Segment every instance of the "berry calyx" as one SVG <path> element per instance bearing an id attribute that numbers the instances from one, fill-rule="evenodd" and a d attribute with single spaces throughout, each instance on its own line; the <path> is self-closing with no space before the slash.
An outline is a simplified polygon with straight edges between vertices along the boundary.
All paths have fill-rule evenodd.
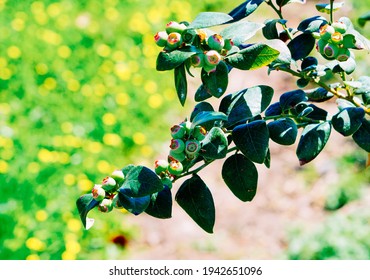
<path id="1" fill-rule="evenodd" d="M 351 54 L 349 50 L 350 49 L 345 48 L 341 48 L 338 53 L 336 59 L 341 62 L 346 61 L 348 60 Z"/>
<path id="2" fill-rule="evenodd" d="M 339 32 L 334 32 L 331 36 L 331 41 L 336 44 L 341 44 L 343 41 L 343 35 Z"/>
<path id="3" fill-rule="evenodd" d="M 182 139 L 185 135 L 187 131 L 185 127 L 181 125 L 176 125 L 172 126 L 170 130 L 171 130 L 171 134 L 172 138 L 177 139 Z"/>
<path id="4" fill-rule="evenodd" d="M 182 166 L 181 162 L 177 161 L 172 161 L 169 163 L 169 167 L 168 169 L 170 173 L 171 174 L 175 176 L 177 176 L 181 174 L 183 170 L 183 164 Z"/>
<path id="5" fill-rule="evenodd" d="M 185 148 L 185 144 L 183 140 L 179 139 L 172 139 L 170 144 L 170 148 L 172 152 L 177 153 L 181 153 L 183 152 Z"/>
<path id="6" fill-rule="evenodd" d="M 221 56 L 218 52 L 214 50 L 211 50 L 205 53 L 205 63 L 209 66 L 213 66 L 213 67 L 218 65 L 221 60 Z"/>
<path id="7" fill-rule="evenodd" d="M 199 152 L 201 145 L 200 147 L 200 142 L 197 140 L 189 140 L 186 142 L 186 146 L 185 151 L 188 156 L 193 157 Z"/>
<path id="8" fill-rule="evenodd" d="M 206 129 L 204 127 L 200 126 L 196 126 L 194 129 L 193 134 L 194 138 L 199 141 L 203 140 L 205 137 L 207 133 Z"/>
<path id="9" fill-rule="evenodd" d="M 202 54 L 195 54 L 190 58 L 190 62 L 193 67 L 202 67 L 204 64 L 204 55 Z"/>
<path id="10" fill-rule="evenodd" d="M 116 184 L 117 186 L 115 179 L 114 179 L 111 177 L 108 176 L 104 178 L 102 182 L 102 188 L 106 191 L 111 192 L 109 191 L 114 191 L 116 188 Z"/>
<path id="11" fill-rule="evenodd" d="M 96 184 L 92 189 L 92 192 L 91 190 L 94 199 L 97 201 L 101 201 L 105 198 L 106 194 L 105 190 L 101 187 L 103 186 L 101 185 Z"/>
<path id="12" fill-rule="evenodd" d="M 181 34 L 176 32 L 173 32 L 169 34 L 167 40 L 166 48 L 170 50 L 173 50 L 181 46 L 182 42 Z"/>
<path id="13" fill-rule="evenodd" d="M 330 43 L 329 43 L 324 47 L 323 54 L 327 59 L 332 60 L 336 58 L 338 54 L 339 48 L 337 45 Z"/>
<path id="14" fill-rule="evenodd" d="M 98 206 L 98 210 L 101 212 L 106 213 L 111 212 L 113 209 L 113 204 L 111 199 L 103 199 Z"/>
<path id="15" fill-rule="evenodd" d="M 225 42 L 222 36 L 217 34 L 211 35 L 213 36 L 208 37 L 207 42 L 208 46 L 213 50 L 220 51 L 224 48 Z"/>

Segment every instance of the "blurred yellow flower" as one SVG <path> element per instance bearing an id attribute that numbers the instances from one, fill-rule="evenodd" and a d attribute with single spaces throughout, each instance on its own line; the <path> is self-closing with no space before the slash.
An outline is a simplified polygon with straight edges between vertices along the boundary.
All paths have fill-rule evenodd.
<path id="1" fill-rule="evenodd" d="M 55 89 L 57 85 L 57 83 L 55 79 L 51 77 L 49 77 L 45 79 L 43 84 L 44 88 L 50 91 Z"/>
<path id="2" fill-rule="evenodd" d="M 27 260 L 40 260 L 40 257 L 36 254 L 31 254 L 27 256 L 26 259 Z"/>
<path id="3" fill-rule="evenodd" d="M 81 191 L 85 192 L 91 190 L 93 188 L 94 184 L 93 182 L 87 179 L 80 179 L 78 182 L 78 186 Z"/>
<path id="4" fill-rule="evenodd" d="M 72 52 L 70 48 L 68 46 L 64 45 L 63 45 L 59 47 L 58 47 L 57 51 L 58 55 L 62 58 L 66 58 L 70 57 Z"/>
<path id="5" fill-rule="evenodd" d="M 16 31 L 18 31 L 18 32 L 23 30 L 25 26 L 25 23 L 23 19 L 19 18 L 14 18 L 16 19 L 12 20 L 11 24 L 12 28 Z"/>
<path id="6" fill-rule="evenodd" d="M 62 253 L 62 260 L 74 260 L 76 259 L 76 255 L 73 253 L 66 251 Z"/>
<path id="7" fill-rule="evenodd" d="M 60 45 L 62 41 L 62 36 L 57 33 L 51 30 L 46 29 L 41 32 L 41 39 L 45 41 L 47 43 L 53 45 Z"/>
<path id="8" fill-rule="evenodd" d="M 106 174 L 112 172 L 113 168 L 112 167 L 107 161 L 103 160 L 99 160 L 97 163 L 97 168 L 100 173 Z"/>
<path id="9" fill-rule="evenodd" d="M 132 15 L 130 20 L 128 24 L 129 28 L 131 31 L 138 32 L 142 34 L 146 34 L 146 33 L 150 32 L 150 26 L 145 18 L 144 14 L 140 12 L 137 12 Z"/>
<path id="10" fill-rule="evenodd" d="M 26 246 L 31 250 L 37 251 L 41 251 L 45 249 L 45 243 L 43 242 L 39 239 L 35 237 L 32 237 L 26 240 Z"/>
<path id="11" fill-rule="evenodd" d="M 108 20 L 113 21 L 117 20 L 119 18 L 120 14 L 117 10 L 118 9 L 112 8 L 114 7 L 110 7 L 108 8 L 107 8 L 105 12 L 105 16 Z"/>
<path id="12" fill-rule="evenodd" d="M 80 252 L 81 248 L 80 244 L 76 241 L 70 240 L 65 243 L 66 251 L 67 252 L 73 254 L 78 254 Z"/>
<path id="13" fill-rule="evenodd" d="M 125 81 L 130 80 L 131 76 L 131 69 L 124 63 L 117 63 L 115 66 L 114 72 L 118 78 Z"/>
<path id="14" fill-rule="evenodd" d="M 104 44 L 100 44 L 100 46 L 99 44 L 96 51 L 99 56 L 104 57 L 108 57 L 111 53 L 111 49 L 108 45 Z"/>
<path id="15" fill-rule="evenodd" d="M 120 104 L 118 105 L 124 106 L 128 104 L 130 100 L 130 99 L 127 93 L 118 93 L 116 96 L 116 100 L 117 104 Z"/>
<path id="16" fill-rule="evenodd" d="M 154 81 L 150 80 L 149 80 L 147 81 L 146 81 L 144 85 L 144 89 L 146 92 L 151 94 L 156 93 L 158 88 L 156 83 Z"/>
<path id="17" fill-rule="evenodd" d="M 102 119 L 104 124 L 110 126 L 116 124 L 116 120 L 117 122 L 115 115 L 111 113 L 107 113 L 103 115 Z"/>
<path id="18" fill-rule="evenodd" d="M 151 157 L 153 155 L 153 151 L 152 147 L 148 145 L 145 145 L 141 147 L 140 151 L 142 156 L 147 157 Z"/>
<path id="19" fill-rule="evenodd" d="M 135 132 L 133 135 L 133 140 L 136 145 L 141 145 L 145 144 L 146 140 L 146 136 L 143 133 L 139 132 Z"/>
<path id="20" fill-rule="evenodd" d="M 60 5 L 62 4 L 60 3 L 54 3 L 50 4 L 47 8 L 47 11 L 48 15 L 52 17 L 56 17 L 60 14 L 62 10 Z"/>
<path id="21" fill-rule="evenodd" d="M 72 174 L 65 174 L 63 178 L 64 183 L 69 186 L 73 186 L 72 185 L 76 184 L 76 177 Z"/>
<path id="22" fill-rule="evenodd" d="M 5 80 L 9 80 L 12 76 L 13 73 L 12 72 L 9 68 L 0 68 L 0 79 Z"/>
<path id="23" fill-rule="evenodd" d="M 120 136 L 117 134 L 111 133 L 107 133 L 103 136 L 103 140 L 104 144 L 111 146 L 118 146 L 120 145 L 122 141 Z"/>
<path id="24" fill-rule="evenodd" d="M 84 146 L 84 148 L 87 152 L 91 153 L 93 153 L 97 154 L 101 152 L 102 148 L 103 148 L 101 143 L 96 141 L 91 141 L 87 142 Z"/>
<path id="25" fill-rule="evenodd" d="M 35 216 L 37 221 L 41 222 L 46 220 L 48 216 L 46 211 L 44 210 L 39 210 L 37 211 Z"/>
<path id="26" fill-rule="evenodd" d="M 9 166 L 7 162 L 3 160 L 0 160 L 0 174 L 4 174 L 8 172 Z"/>
<path id="27" fill-rule="evenodd" d="M 79 90 L 81 86 L 79 81 L 75 79 L 69 79 L 67 83 L 67 87 L 70 91 L 75 92 L 79 91 Z"/>
<path id="28" fill-rule="evenodd" d="M 148 101 L 149 108 L 150 107 L 154 109 L 158 108 L 162 105 L 163 101 L 163 99 L 161 95 L 159 94 L 156 94 L 149 96 Z"/>
<path id="29" fill-rule="evenodd" d="M 36 73 L 39 75 L 44 75 L 48 73 L 48 66 L 44 63 L 38 63 L 35 67 Z"/>
<path id="30" fill-rule="evenodd" d="M 77 231 L 81 230 L 81 221 L 77 219 L 73 218 L 68 220 L 67 225 L 68 229 L 73 232 L 79 232 Z"/>

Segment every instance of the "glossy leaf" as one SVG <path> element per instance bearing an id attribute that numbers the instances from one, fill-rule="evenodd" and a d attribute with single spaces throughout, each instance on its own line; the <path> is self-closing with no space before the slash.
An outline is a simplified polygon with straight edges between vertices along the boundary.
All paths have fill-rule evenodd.
<path id="1" fill-rule="evenodd" d="M 258 30 L 263 29 L 261 28 L 265 25 L 258 23 L 254 22 L 242 21 L 244 22 L 240 22 L 234 23 L 222 30 L 220 33 L 221 36 L 226 39 L 231 39 L 236 46 L 237 46 L 245 42 L 254 36 Z"/>
<path id="2" fill-rule="evenodd" d="M 316 120 L 321 120 L 325 121 L 327 120 L 329 115 L 327 111 L 316 106 L 317 105 L 311 104 L 310 103 L 309 108 L 312 108 L 311 112 L 308 114 L 306 116 L 311 119 Z"/>
<path id="3" fill-rule="evenodd" d="M 362 123 L 362 119 L 363 119 L 365 115 L 365 111 L 361 108 L 346 108 L 336 114 L 332 117 L 332 124 L 334 129 L 344 136 L 348 136 L 353 134 L 354 133 L 358 130 Z"/>
<path id="4" fill-rule="evenodd" d="M 187 82 L 186 75 L 185 66 L 186 65 L 182 64 L 181 65 L 175 68 L 174 73 L 175 87 L 177 94 L 177 95 L 182 106 L 184 106 L 186 100 L 187 94 Z"/>
<path id="5" fill-rule="evenodd" d="M 359 42 L 366 50 L 370 50 L 370 41 L 355 29 L 351 21 L 348 17 L 342 17 L 337 20 L 343 22 L 346 24 L 347 28 L 346 34 L 351 34 L 355 36 L 356 40 L 356 42 Z"/>
<path id="6" fill-rule="evenodd" d="M 221 61 L 217 66 L 216 71 L 208 73 L 203 69 L 202 70 L 201 75 L 201 79 L 205 90 L 211 95 L 218 98 L 222 96 L 225 92 L 227 88 L 228 84 L 228 69 L 225 63 Z"/>
<path id="7" fill-rule="evenodd" d="M 226 184 L 235 196 L 244 202 L 248 201 L 252 201 L 257 191 L 258 173 L 257 169 L 252 161 L 251 162 L 248 158 L 241 154 L 235 154 L 226 159 L 223 165 L 222 170 L 222 177 Z"/>
<path id="8" fill-rule="evenodd" d="M 272 62 L 277 59 L 280 53 L 278 50 L 274 49 L 269 46 L 265 44 L 259 44 L 255 44 L 248 47 L 244 49 L 239 52 L 226 57 L 225 60 L 227 63 L 236 68 L 243 70 L 251 70 L 260 68 L 266 66 Z"/>
<path id="9" fill-rule="evenodd" d="M 277 26 L 277 23 L 281 24 L 285 24 L 287 21 L 288 20 L 280 19 L 270 19 L 266 21 L 265 20 L 265 25 L 262 30 L 263 32 L 264 37 L 267 39 L 279 39 L 279 34 L 276 24 Z"/>
<path id="10" fill-rule="evenodd" d="M 369 121 L 364 118 L 362 121 L 362 125 L 360 127 L 352 136 L 353 140 L 355 141 L 357 145 L 369 153 L 370 153 L 370 121 Z"/>
<path id="11" fill-rule="evenodd" d="M 259 6 L 261 4 L 265 1 L 263 0 L 248 0 L 244 2 L 231 11 L 229 14 L 233 18 L 232 22 L 241 20 L 242 19 L 248 16 L 254 12 Z"/>
<path id="12" fill-rule="evenodd" d="M 288 47 L 294 60 L 299 60 L 306 57 L 310 54 L 314 47 L 316 42 L 315 38 L 309 33 L 303 33 L 294 38 L 293 40 L 288 43 Z"/>
<path id="13" fill-rule="evenodd" d="M 166 52 L 164 51 L 160 52 L 157 58 L 156 65 L 156 70 L 159 71 L 163 71 L 170 70 L 174 69 L 182 64 L 189 58 L 197 52 L 192 49 L 193 48 L 183 48 L 180 50 L 174 50 L 170 52 Z"/>
<path id="14" fill-rule="evenodd" d="M 266 117 L 273 116 L 278 116 L 282 114 L 282 109 L 280 105 L 280 102 L 276 102 L 272 104 L 266 109 L 265 114 Z"/>
<path id="15" fill-rule="evenodd" d="M 297 137 L 298 131 L 296 123 L 291 119 L 289 118 L 282 118 L 268 123 L 269 135 L 272 140 L 277 143 L 283 145 L 290 145 L 294 144 Z"/>
<path id="16" fill-rule="evenodd" d="M 304 91 L 299 89 L 299 90 L 288 91 L 281 95 L 279 100 L 281 108 L 283 112 L 290 109 L 295 106 L 299 103 L 303 101 L 307 101 L 307 99 L 306 95 Z"/>
<path id="17" fill-rule="evenodd" d="M 318 156 L 325 146 L 329 138 L 331 131 L 331 124 L 328 122 L 324 122 L 319 124 L 313 124 L 307 125 L 304 129 L 300 138 L 296 152 L 298 158 L 301 166 L 302 165 L 306 164 L 311 161 Z"/>
<path id="18" fill-rule="evenodd" d="M 202 112 L 207 111 L 214 111 L 213 107 L 210 103 L 203 101 L 204 102 L 197 103 L 194 108 L 192 112 L 190 118 L 190 120 L 192 123 L 195 117 L 195 116 Z"/>
<path id="19" fill-rule="evenodd" d="M 370 21 L 370 12 L 368 12 L 358 18 L 358 24 L 362 27 L 364 27 L 367 22 Z"/>
<path id="20" fill-rule="evenodd" d="M 257 120 L 246 124 L 239 125 L 234 128 L 232 132 L 233 140 L 238 149 L 249 159 L 254 162 L 259 163 L 264 163 L 265 159 L 268 150 L 269 136 L 269 132 L 265 121 L 261 120 Z"/>
<path id="21" fill-rule="evenodd" d="M 227 116 L 223 113 L 221 112 L 207 111 L 203 111 L 196 115 L 193 120 L 192 125 L 191 127 L 193 128 L 198 125 L 202 125 L 205 123 L 217 121 L 225 121 L 227 120 Z"/>
<path id="22" fill-rule="evenodd" d="M 213 229 L 215 221 L 215 208 L 213 198 L 211 192 L 203 181 L 198 175 L 195 175 L 191 178 L 186 180 L 180 187 L 175 197 L 175 199 L 180 206 L 202 229 L 209 233 L 213 233 Z"/>
<path id="23" fill-rule="evenodd" d="M 276 0 L 276 4 L 280 7 L 282 7 L 288 4 L 293 3 L 298 3 L 303 4 L 307 1 L 305 0 Z"/>
<path id="24" fill-rule="evenodd" d="M 220 25 L 230 21 L 234 19 L 229 15 L 224 13 L 216 12 L 203 12 L 199 14 L 198 14 L 194 20 L 187 28 L 190 29 L 196 29 L 209 27 L 217 25 Z"/>
<path id="25" fill-rule="evenodd" d="M 197 90 L 194 98 L 196 102 L 200 102 L 205 100 L 211 98 L 212 96 L 209 92 L 207 88 L 202 84 L 201 84 Z"/>
<path id="26" fill-rule="evenodd" d="M 140 197 L 133 197 L 132 194 L 133 194 L 131 190 L 127 188 L 121 187 L 118 191 L 118 195 L 119 203 L 129 212 L 135 215 L 138 215 L 145 211 L 149 204 L 152 196 L 148 195 Z"/>
<path id="27" fill-rule="evenodd" d="M 286 44 L 281 40 L 277 39 L 272 39 L 274 40 L 268 40 L 263 42 L 263 43 L 276 50 L 280 52 L 279 53 L 278 57 L 274 60 L 273 60 L 269 66 L 271 68 L 273 68 L 278 67 L 283 65 L 287 65 L 289 66 L 291 64 L 292 58 L 290 51 Z"/>
<path id="28" fill-rule="evenodd" d="M 145 211 L 148 214 L 154 217 L 162 219 L 167 219 L 172 217 L 172 196 L 171 191 L 166 185 L 165 188 L 161 191 L 152 195 L 148 206 Z"/>
<path id="29" fill-rule="evenodd" d="M 315 16 L 310 18 L 309 18 L 302 21 L 299 25 L 297 29 L 302 32 L 309 32 L 307 33 L 319 32 L 321 26 L 322 26 L 328 23 L 326 19 L 324 17 L 320 16 Z"/>
<path id="30" fill-rule="evenodd" d="M 321 102 L 327 101 L 327 100 L 331 99 L 334 95 L 334 94 L 323 88 L 319 87 L 320 88 L 309 89 L 311 90 L 305 90 L 306 95 L 308 99 L 308 101 Z"/>
<path id="31" fill-rule="evenodd" d="M 330 4 L 316 4 L 316 9 L 320 12 L 330 14 L 331 6 Z M 338 10 L 342 7 L 343 7 L 344 3 L 345 2 L 334 2 L 333 5 L 333 11 L 337 11 Z"/>
<path id="32" fill-rule="evenodd" d="M 140 197 L 153 194 L 162 190 L 163 189 L 163 185 L 161 181 L 157 175 L 153 171 L 148 168 L 144 166 L 135 166 L 126 174 L 125 180 L 121 188 L 130 189 L 132 197 Z"/>
<path id="33" fill-rule="evenodd" d="M 228 140 L 225 134 L 220 127 L 213 127 L 208 133 L 205 138 L 201 141 L 202 147 L 200 153 L 204 158 L 209 159 L 220 159 L 226 157 L 227 153 L 228 145 Z"/>
<path id="34" fill-rule="evenodd" d="M 80 217 L 81 220 L 85 229 L 87 230 L 92 227 L 94 223 L 94 219 L 92 219 L 87 217 L 88 212 L 99 204 L 93 197 L 94 196 L 90 193 L 88 194 L 82 195 L 76 202 L 76 204 Z"/>

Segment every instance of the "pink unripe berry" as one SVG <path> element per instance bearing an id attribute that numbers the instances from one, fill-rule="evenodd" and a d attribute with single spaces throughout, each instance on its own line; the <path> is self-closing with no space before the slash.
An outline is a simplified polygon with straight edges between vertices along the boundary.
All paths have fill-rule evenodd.
<path id="1" fill-rule="evenodd" d="M 175 153 L 181 153 L 183 152 L 185 148 L 185 144 L 183 140 L 179 139 L 172 139 L 170 145 L 170 149 Z"/>
<path id="2" fill-rule="evenodd" d="M 225 39 L 224 48 L 225 50 L 230 51 L 234 45 L 233 41 L 230 39 Z"/>
<path id="3" fill-rule="evenodd" d="M 323 26 L 320 29 L 320 34 L 321 38 L 327 41 L 331 39 L 331 36 L 335 31 L 334 27 L 331 26 L 327 24 Z"/>
<path id="4" fill-rule="evenodd" d="M 124 181 L 125 177 L 125 176 L 122 171 L 123 170 L 116 170 L 112 172 L 111 177 L 117 182 L 115 183 L 120 183 Z"/>
<path id="5" fill-rule="evenodd" d="M 167 44 L 168 34 L 164 31 L 160 31 L 155 34 L 154 39 L 156 43 L 159 47 L 165 47 Z"/>
<path id="6" fill-rule="evenodd" d="M 343 34 L 347 31 L 347 27 L 346 24 L 340 21 L 335 21 L 337 22 L 332 23 L 332 28 L 333 26 L 336 32 L 341 32 L 339 33 Z"/>
<path id="7" fill-rule="evenodd" d="M 102 185 L 100 185 L 96 184 L 92 189 L 92 192 L 91 190 L 94 199 L 97 201 L 102 201 L 105 197 L 106 193 L 104 189 L 103 190 Z"/>
<path id="8" fill-rule="evenodd" d="M 183 170 L 183 164 L 182 166 L 181 162 L 177 161 L 171 161 L 169 165 L 169 171 L 172 175 L 177 176 L 181 174 Z"/>
<path id="9" fill-rule="evenodd" d="M 104 178 L 102 182 L 102 187 L 104 190 L 109 192 L 110 191 L 114 191 L 116 189 L 116 185 L 117 185 L 115 180 L 111 177 L 108 176 Z"/>
<path id="10" fill-rule="evenodd" d="M 176 32 L 173 32 L 168 35 L 166 47 L 171 50 L 173 50 L 181 46 L 182 42 L 181 34 Z"/>
<path id="11" fill-rule="evenodd" d="M 186 133 L 186 128 L 181 125 L 175 125 L 169 130 L 171 130 L 171 134 L 172 138 L 176 139 L 180 139 L 184 137 Z"/>
<path id="12" fill-rule="evenodd" d="M 208 37 L 207 42 L 208 46 L 212 49 L 217 51 L 221 51 L 223 48 L 225 44 L 225 42 L 222 36 L 217 34 L 211 35 L 213 36 Z"/>
<path id="13" fill-rule="evenodd" d="M 160 175 L 162 172 L 166 172 L 168 168 L 168 162 L 165 160 L 156 160 L 154 164 L 155 171 L 157 175 Z"/>
<path id="14" fill-rule="evenodd" d="M 177 21 L 172 21 L 166 24 L 166 32 L 169 34 L 175 32 L 180 33 L 180 34 L 187 28 L 185 24 L 176 22 Z"/>
<path id="15" fill-rule="evenodd" d="M 98 206 L 98 209 L 100 212 L 107 213 L 111 211 L 112 211 L 113 207 L 113 204 L 111 199 L 103 199 Z"/>
<path id="16" fill-rule="evenodd" d="M 221 56 L 218 52 L 214 50 L 209 50 L 211 51 L 206 52 L 205 57 L 206 58 L 205 61 L 207 65 L 212 66 L 217 66 L 221 60 Z"/>

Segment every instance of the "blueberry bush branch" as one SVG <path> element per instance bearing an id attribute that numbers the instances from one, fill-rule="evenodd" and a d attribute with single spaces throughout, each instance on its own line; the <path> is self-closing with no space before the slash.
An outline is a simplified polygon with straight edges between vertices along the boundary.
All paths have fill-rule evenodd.
<path id="1" fill-rule="evenodd" d="M 364 75 L 355 80 L 351 75 L 356 69 L 355 51 L 369 52 L 370 42 L 355 29 L 350 19 L 345 17 L 334 20 L 334 12 L 342 7 L 344 3 L 332 0 L 328 3 L 315 5 L 320 14 L 303 20 L 296 28 L 289 27 L 288 20 L 283 17 L 283 11 L 292 5 L 305 4 L 304 0 L 246 0 L 228 14 L 217 12 L 202 12 L 191 22 L 170 22 L 154 36 L 155 43 L 162 48 L 157 57 L 156 65 L 157 71 L 173 71 L 175 87 L 180 104 L 184 105 L 188 96 L 188 78 L 193 77 L 192 70 L 199 69 L 201 84 L 194 94 L 196 104 L 191 114 L 181 122 L 172 126 L 170 130 L 171 139 L 167 158 L 155 160 L 153 169 L 143 166 L 130 165 L 115 171 L 93 187 L 91 193 L 82 195 L 76 202 L 82 222 L 87 230 L 94 222 L 86 216 L 94 207 L 103 212 L 110 212 L 114 208 L 123 208 L 135 215 L 146 213 L 157 218 L 170 218 L 172 214 L 172 186 L 178 179 L 188 177 L 181 184 L 175 194 L 175 200 L 201 228 L 212 234 L 215 221 L 215 207 L 211 191 L 198 173 L 216 160 L 223 159 L 222 177 L 226 185 L 237 198 L 244 202 L 252 201 L 257 192 L 258 178 L 257 164 L 263 164 L 269 169 L 271 160 L 269 145 L 270 140 L 278 144 L 288 146 L 297 142 L 296 154 L 301 166 L 315 159 L 324 148 L 333 129 L 346 137 L 351 137 L 360 148 L 370 153 L 370 77 Z M 229 74 L 234 68 L 245 71 L 256 69 L 266 67 L 268 72 L 280 71 L 296 78 L 297 87 L 280 95 L 277 102 L 272 103 L 274 89 L 266 85 L 257 85 L 232 93 L 226 94 L 229 81 Z M 265 2 L 279 17 L 265 20 L 264 24 L 242 20 L 259 9 Z M 317 104 L 333 99 L 337 101 L 338 113 L 331 115 Z M 252 43 L 251 40 L 258 31 L 266 38 L 262 42 Z M 216 110 L 207 100 L 211 98 L 221 99 Z M 338 83 L 327 83 L 326 76 L 337 77 Z M 218 33 L 210 30 L 214 26 L 225 27 Z"/>

